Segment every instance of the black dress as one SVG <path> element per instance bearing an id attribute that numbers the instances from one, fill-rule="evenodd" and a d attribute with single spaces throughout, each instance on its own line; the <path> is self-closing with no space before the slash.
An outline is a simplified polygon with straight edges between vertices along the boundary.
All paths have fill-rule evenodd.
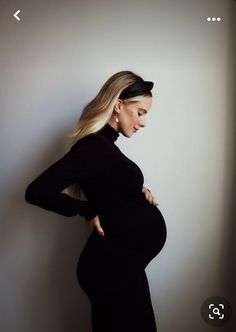
<path id="1" fill-rule="evenodd" d="M 79 214 L 89 221 L 98 214 L 105 236 L 99 235 L 96 229 L 90 235 L 78 259 L 77 270 L 78 283 L 91 301 L 91 315 L 93 332 L 157 332 L 156 325 L 145 268 L 148 264 L 162 249 L 166 241 L 167 233 L 165 221 L 159 209 L 147 201 L 144 194 L 141 190 L 144 182 L 144 177 L 139 167 L 122 153 L 115 143 L 119 134 L 108 122 L 100 131 L 86 136 L 79 140 L 64 156 L 49 167 L 26 188 L 25 197 L 27 202 L 66 216 L 73 216 Z M 60 192 L 75 182 L 79 183 L 88 201 L 78 200 Z"/>

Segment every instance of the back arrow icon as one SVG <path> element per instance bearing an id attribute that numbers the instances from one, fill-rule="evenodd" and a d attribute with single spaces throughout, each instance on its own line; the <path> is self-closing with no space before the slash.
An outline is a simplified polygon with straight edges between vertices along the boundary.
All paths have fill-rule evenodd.
<path id="1" fill-rule="evenodd" d="M 20 18 L 17 16 L 20 12 L 20 10 L 19 10 L 15 12 L 13 16 L 19 21 L 20 21 Z"/>

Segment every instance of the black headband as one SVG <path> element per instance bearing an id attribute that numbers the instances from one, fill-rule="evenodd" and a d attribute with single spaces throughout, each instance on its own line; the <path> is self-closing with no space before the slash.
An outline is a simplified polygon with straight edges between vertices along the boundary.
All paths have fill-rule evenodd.
<path id="1" fill-rule="evenodd" d="M 119 99 L 126 99 L 140 95 L 147 94 L 151 96 L 152 96 L 151 92 L 149 91 L 153 88 L 154 84 L 154 83 L 150 81 L 139 80 L 137 81 L 126 88 L 122 91 L 119 97 Z"/>

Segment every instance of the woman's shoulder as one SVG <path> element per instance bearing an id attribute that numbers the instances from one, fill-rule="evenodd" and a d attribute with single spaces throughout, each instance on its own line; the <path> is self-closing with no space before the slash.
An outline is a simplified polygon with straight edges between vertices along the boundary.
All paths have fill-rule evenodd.
<path id="1" fill-rule="evenodd" d="M 88 152 L 90 151 L 96 153 L 94 152 L 102 151 L 104 148 L 104 141 L 100 136 L 95 134 L 90 134 L 85 136 L 80 139 L 75 143 L 72 145 L 71 150 L 84 151 Z"/>

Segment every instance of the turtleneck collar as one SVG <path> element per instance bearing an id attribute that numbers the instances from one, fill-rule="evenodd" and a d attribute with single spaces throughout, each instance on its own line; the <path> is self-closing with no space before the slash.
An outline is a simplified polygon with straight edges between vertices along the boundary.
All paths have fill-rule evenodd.
<path id="1" fill-rule="evenodd" d="M 100 133 L 111 141 L 114 142 L 116 141 L 119 136 L 119 134 L 116 130 L 116 129 L 112 127 L 109 123 L 106 123 L 104 127 L 100 130 Z"/>

